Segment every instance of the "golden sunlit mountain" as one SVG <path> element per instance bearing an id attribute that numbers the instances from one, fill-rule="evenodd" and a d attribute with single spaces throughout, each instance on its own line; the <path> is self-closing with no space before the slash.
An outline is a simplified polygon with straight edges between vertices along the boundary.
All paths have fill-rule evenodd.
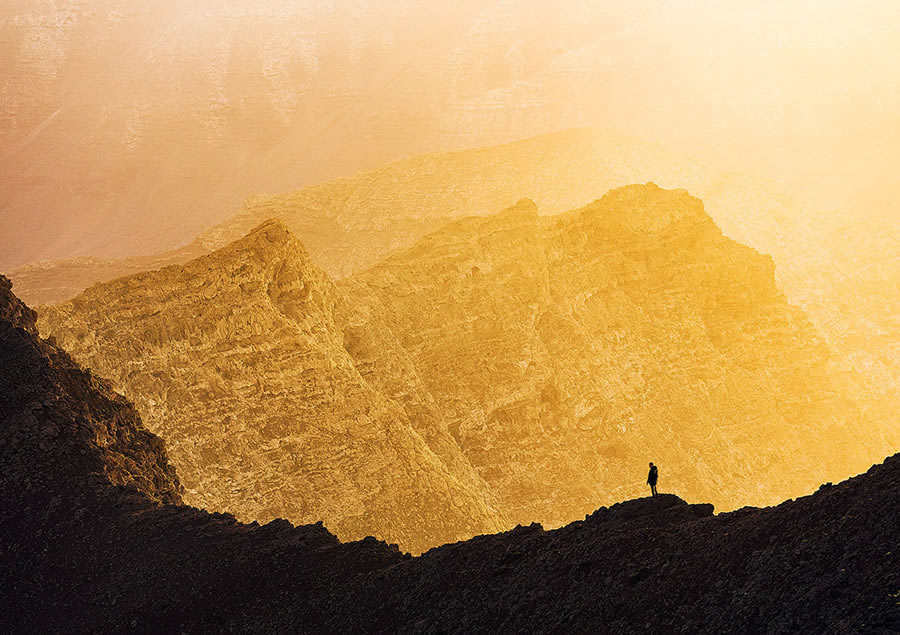
<path id="1" fill-rule="evenodd" d="M 800 305 L 823 335 L 835 355 L 832 365 L 850 371 L 847 377 L 865 397 L 862 407 L 881 419 L 896 408 L 900 389 L 900 326 L 895 309 L 900 303 L 900 263 L 894 255 L 900 250 L 900 226 L 895 222 L 815 209 L 810 203 L 781 194 L 772 184 L 740 174 L 719 174 L 696 161 L 684 159 L 660 146 L 597 129 L 581 129 L 536 137 L 508 144 L 459 152 L 422 155 L 284 195 L 254 197 L 233 217 L 203 232 L 186 247 L 160 255 L 117 260 L 80 259 L 31 265 L 10 272 L 19 294 L 31 304 L 56 303 L 71 297 L 95 282 L 189 260 L 240 238 L 268 218 L 279 217 L 301 239 L 316 263 L 337 279 L 372 265 L 393 249 L 404 249 L 429 232 L 458 217 L 494 213 L 526 195 L 537 203 L 541 215 L 574 209 L 611 188 L 630 182 L 654 181 L 665 187 L 685 187 L 703 200 L 707 211 L 727 235 L 774 257 L 777 281 L 792 304 Z"/>
<path id="2" fill-rule="evenodd" d="M 900 453 L 900 64 L 900 1 L 458 0 L 0 0 L 0 632 L 788 633 L 900 633 Z"/>
<path id="3" fill-rule="evenodd" d="M 650 632 L 692 632 L 797 631 L 896 632 L 900 619 L 895 590 L 900 579 L 896 514 L 886 513 L 900 506 L 900 454 L 890 457 L 864 474 L 837 485 L 824 484 L 815 494 L 765 509 L 750 508 L 714 517 L 711 504 L 690 504 L 670 493 L 602 507 L 556 532 L 535 524 L 434 549 L 416 558 L 372 538 L 343 544 L 320 525 L 294 526 L 282 519 L 263 525 L 238 523 L 231 514 L 212 513 L 182 504 L 179 482 L 161 439 L 147 432 L 131 404 L 52 342 L 38 338 L 34 313 L 11 293 L 9 281 L 0 275 L 0 522 L 3 532 L 4 566 L 0 568 L 0 629 L 4 632 L 131 632 L 392 632 L 446 630 L 454 632 L 528 632 L 536 630 Z"/>
<path id="4" fill-rule="evenodd" d="M 426 395 L 418 393 L 415 374 L 403 367 L 403 359 L 388 359 L 385 367 L 353 359 L 344 347 L 351 337 L 354 351 L 375 349 L 390 353 L 390 332 L 373 333 L 367 325 L 343 324 L 343 299 L 330 280 L 311 263 L 304 249 L 279 221 L 271 221 L 226 248 L 188 263 L 95 286 L 69 303 L 41 312 L 41 327 L 77 352 L 75 356 L 119 385 L 143 413 L 146 425 L 166 440 L 185 487 L 185 501 L 211 510 L 230 511 L 242 519 L 266 521 L 283 516 L 297 522 L 323 522 L 342 539 L 357 539 L 374 534 L 413 551 L 499 529 L 505 524 L 484 484 L 462 455 Z M 404 394 L 391 401 L 379 391 L 379 373 L 392 373 L 384 383 L 401 382 Z"/>
<path id="5" fill-rule="evenodd" d="M 772 260 L 724 237 L 694 197 L 650 184 L 616 189 L 592 205 L 560 216 L 541 217 L 527 200 L 497 215 L 458 221 L 335 288 L 279 221 L 265 222 L 247 237 L 188 263 L 96 285 L 67 304 L 41 309 L 39 325 L 83 362 L 113 380 L 138 406 L 148 427 L 167 440 L 190 502 L 252 519 L 324 520 L 340 537 L 371 533 L 415 550 L 513 522 L 537 520 L 555 525 L 571 521 L 602 503 L 641 493 L 639 475 L 650 456 L 665 466 L 665 487 L 727 508 L 776 501 L 863 469 L 885 448 L 884 429 L 860 421 L 858 408 L 828 375 L 828 350 L 799 309 L 789 306 L 775 285 Z"/>
<path id="6" fill-rule="evenodd" d="M 389 322 L 445 416 L 464 453 L 499 494 L 504 507 L 518 523 L 530 518 L 554 525 L 579 516 L 597 502 L 638 495 L 641 485 L 632 477 L 652 458 L 669 467 L 668 488 L 723 508 L 767 504 L 811 490 L 827 473 L 836 478 L 855 473 L 900 441 L 894 417 L 862 423 L 859 405 L 831 374 L 829 349 L 800 310 L 788 304 L 776 286 L 772 259 L 724 237 L 695 197 L 649 184 L 616 189 L 593 204 L 562 216 L 540 217 L 531 201 L 523 201 L 498 216 L 461 220 L 341 284 L 349 297 L 387 307 Z"/>

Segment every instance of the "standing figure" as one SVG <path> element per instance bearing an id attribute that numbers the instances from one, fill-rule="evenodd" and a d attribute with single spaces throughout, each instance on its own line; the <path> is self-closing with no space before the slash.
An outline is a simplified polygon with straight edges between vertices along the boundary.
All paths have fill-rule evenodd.
<path id="1" fill-rule="evenodd" d="M 658 478 L 658 471 L 656 466 L 650 461 L 649 466 L 650 467 L 647 481 L 648 485 L 650 485 L 652 496 L 657 496 L 657 491 L 656 486 Z"/>

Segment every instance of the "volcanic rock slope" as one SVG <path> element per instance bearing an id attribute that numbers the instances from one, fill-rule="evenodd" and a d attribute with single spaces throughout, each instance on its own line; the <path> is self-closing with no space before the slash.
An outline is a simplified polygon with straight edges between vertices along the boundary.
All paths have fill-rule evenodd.
<path id="1" fill-rule="evenodd" d="M 391 351 L 390 330 L 339 322 L 347 312 L 332 282 L 311 263 L 305 250 L 280 221 L 271 221 L 226 248 L 191 262 L 94 286 L 69 303 L 42 312 L 42 328 L 76 352 L 78 359 L 114 381 L 143 413 L 147 426 L 166 440 L 185 486 L 185 501 L 208 509 L 235 513 L 240 519 L 266 521 L 282 516 L 297 522 L 322 521 L 343 540 L 375 535 L 415 552 L 439 544 L 498 529 L 505 524 L 483 480 L 476 474 L 434 412 L 434 406 L 417 385 L 415 374 L 398 359 L 382 369 L 377 360 L 355 362 L 344 347 L 348 345 L 362 357 L 365 350 Z M 379 391 L 381 372 L 389 372 L 383 383 L 399 382 L 393 401 Z"/>
<path id="2" fill-rule="evenodd" d="M 858 409 L 828 373 L 829 350 L 800 310 L 788 304 L 775 284 L 772 259 L 722 236 L 697 199 L 682 190 L 668 191 L 649 183 L 616 189 L 589 206 L 557 217 L 539 217 L 533 203 L 526 200 L 494 217 L 465 219 L 436 232 L 409 249 L 341 283 L 348 297 L 386 309 L 388 322 L 444 416 L 462 451 L 500 497 L 501 505 L 518 523 L 534 520 L 556 525 L 584 515 L 598 504 L 638 495 L 650 459 L 662 465 L 661 488 L 731 509 L 744 504 L 768 504 L 812 490 L 818 482 L 858 473 L 889 448 L 881 427 L 860 419 Z"/>
<path id="3" fill-rule="evenodd" d="M 179 484 L 160 440 L 145 430 L 131 405 L 57 347 L 37 337 L 33 313 L 11 294 L 9 282 L 0 276 L 0 495 L 0 551 L 5 566 L 0 567 L 0 628 L 5 632 L 83 631 L 274 632 L 372 631 L 427 632 L 617 631 L 622 632 L 780 632 L 893 633 L 900 629 L 900 553 L 897 548 L 900 454 L 845 483 L 823 486 L 813 495 L 769 509 L 748 509 L 712 517 L 710 505 L 689 505 L 672 495 L 630 501 L 602 509 L 560 530 L 545 532 L 538 524 L 442 547 L 412 559 L 373 539 L 343 545 L 320 526 L 292 527 L 284 521 L 243 526 L 227 514 L 211 514 L 180 505 Z"/>

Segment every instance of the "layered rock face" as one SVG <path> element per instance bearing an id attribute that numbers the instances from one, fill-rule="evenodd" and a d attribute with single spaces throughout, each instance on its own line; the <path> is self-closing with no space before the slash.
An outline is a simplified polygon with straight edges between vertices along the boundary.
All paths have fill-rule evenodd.
<path id="1" fill-rule="evenodd" d="M 373 540 L 344 546 L 320 525 L 294 528 L 283 519 L 265 526 L 238 524 L 231 514 L 212 514 L 183 505 L 179 480 L 167 457 L 163 440 L 147 431 L 131 402 L 110 390 L 108 382 L 75 362 L 53 342 L 38 338 L 34 313 L 13 295 L 8 279 L 0 276 L 0 497 L 0 549 L 3 565 L 0 569 L 0 629 L 4 632 L 115 632 L 140 630 L 173 632 L 192 620 L 206 631 L 264 600 L 272 590 L 273 576 L 280 576 L 283 588 L 306 589 L 300 603 L 321 604 L 320 588 L 403 560 L 396 548 Z M 324 621 L 307 607 L 294 617 L 298 625 Z"/>
<path id="2" fill-rule="evenodd" d="M 36 314 L 12 294 L 10 281 L 0 275 L 0 444 L 5 458 L 1 466 L 4 507 L 8 512 L 26 514 L 38 509 L 46 516 L 52 516 L 61 503 L 61 495 L 71 501 L 100 497 L 112 484 L 157 502 L 179 504 L 182 489 L 174 470 L 167 460 L 163 441 L 144 428 L 137 412 L 129 402 L 111 390 L 107 382 L 79 365 L 53 344 L 40 340 L 35 322 Z"/>
<path id="3" fill-rule="evenodd" d="M 95 282 L 187 261 L 237 240 L 267 219 L 278 216 L 301 238 L 316 263 L 332 276 L 342 277 L 372 266 L 392 250 L 403 249 L 448 222 L 465 216 L 492 214 L 524 196 L 532 198 L 544 215 L 569 211 L 615 186 L 652 180 L 667 187 L 684 187 L 703 200 L 707 211 L 727 236 L 775 258 L 777 282 L 792 303 L 801 307 L 824 336 L 835 357 L 833 366 L 857 374 L 848 385 L 865 411 L 882 420 L 900 406 L 900 332 L 894 308 L 900 301 L 896 255 L 900 241 L 894 214 L 886 213 L 879 221 L 876 204 L 862 209 L 824 210 L 804 198 L 792 199 L 762 180 L 739 174 L 719 174 L 719 168 L 706 166 L 656 145 L 595 129 L 580 129 L 539 136 L 508 144 L 456 152 L 420 155 L 283 195 L 253 197 L 232 217 L 201 232 L 194 241 L 180 249 L 152 256 L 109 260 L 82 258 L 29 264 L 9 272 L 19 295 L 32 305 L 63 302 Z M 900 440 L 900 426 L 894 424 L 885 429 L 886 452 L 891 440 Z M 176 211 L 189 197 L 177 196 L 158 205 Z M 216 183 L 206 190 L 223 193 L 235 184 Z M 153 182 L 153 191 L 180 192 Z M 295 182 L 288 180 L 277 189 L 293 189 Z M 205 206 L 221 200 L 204 198 Z M 293 142 L 289 156 L 296 160 Z M 125 233 L 134 234 L 131 223 Z"/>
<path id="4" fill-rule="evenodd" d="M 884 448 L 883 440 L 830 375 L 828 348 L 776 288 L 772 260 L 724 237 L 695 197 L 649 184 L 616 189 L 592 205 L 558 217 L 541 217 L 528 200 L 492 217 L 460 220 L 335 288 L 279 221 L 267 222 L 239 242 L 188 263 L 95 286 L 69 303 L 43 310 L 40 327 L 72 350 L 78 359 L 112 378 L 141 409 L 149 426 L 169 441 L 190 502 L 250 519 L 324 520 L 339 536 L 357 538 L 372 532 L 413 551 L 521 521 L 561 525 L 607 502 L 641 494 L 648 460 L 662 465 L 661 488 L 729 508 L 768 503 L 809 491 L 820 481 L 859 472 Z"/>
<path id="5" fill-rule="evenodd" d="M 498 215 L 457 222 L 341 284 L 349 298 L 387 308 L 387 323 L 411 358 L 418 375 L 436 401 L 462 451 L 498 495 L 514 521 L 559 524 L 585 514 L 598 504 L 640 494 L 649 460 L 662 465 L 660 488 L 728 508 L 765 504 L 810 491 L 818 482 L 859 472 L 882 450 L 877 429 L 860 421 L 858 410 L 828 374 L 829 351 L 800 310 L 789 305 L 775 285 L 773 260 L 723 236 L 696 198 L 649 184 L 619 188 L 587 207 L 556 217 L 539 217 L 533 203 L 524 201 Z"/>
<path id="6" fill-rule="evenodd" d="M 629 501 L 599 510 L 559 531 L 545 531 L 537 524 L 436 549 L 412 559 L 373 539 L 343 545 L 320 526 L 293 527 L 281 520 L 262 527 L 179 505 L 178 483 L 159 439 L 144 430 L 130 405 L 54 345 L 36 337 L 32 312 L 13 297 L 7 280 L 0 278 L 0 481 L 3 566 L 0 570 L 0 630 L 15 631 L 328 632 L 384 631 L 515 632 L 530 630 L 724 632 L 896 632 L 900 625 L 897 515 L 886 512 L 900 505 L 900 454 L 845 483 L 823 485 L 816 494 L 769 509 L 746 509 L 712 518 L 710 505 L 689 505 L 672 495 Z M 36 433 L 52 425 L 54 435 Z"/>
<path id="7" fill-rule="evenodd" d="M 355 326 L 332 282 L 312 264 L 302 246 L 279 221 L 267 222 L 231 246 L 188 263 L 95 286 L 71 302 L 42 312 L 42 329 L 75 352 L 78 358 L 115 382 L 139 407 L 149 428 L 166 439 L 185 486 L 185 501 L 208 509 L 234 512 L 240 519 L 266 521 L 282 516 L 297 522 L 322 521 L 342 539 L 375 535 L 413 551 L 500 528 L 504 524 L 484 483 L 462 456 L 455 442 L 434 416 L 433 407 L 400 365 L 383 371 L 377 359 L 367 364 L 364 351 L 389 349 L 388 332 L 374 334 L 367 322 Z M 379 378 L 389 370 L 390 381 L 404 383 L 395 401 L 380 393 Z M 344 346 L 356 352 L 361 362 L 355 362 Z"/>

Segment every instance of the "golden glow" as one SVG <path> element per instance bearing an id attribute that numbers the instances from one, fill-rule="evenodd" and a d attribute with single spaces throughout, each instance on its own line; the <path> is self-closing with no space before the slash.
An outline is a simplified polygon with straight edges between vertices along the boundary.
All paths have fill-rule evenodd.
<path id="1" fill-rule="evenodd" d="M 235 210 L 248 195 L 289 190 L 414 153 L 480 146 L 577 126 L 596 125 L 665 145 L 681 156 L 696 155 L 719 170 L 756 173 L 823 212 L 895 218 L 900 130 L 900 71 L 895 63 L 900 39 L 900 5 L 894 2 L 644 1 L 621 3 L 566 0 L 559 2 L 424 2 L 417 0 L 311 2 L 95 0 L 64 5 L 26 0 L 1 2 L 0 200 L 3 206 L 0 267 L 79 254 L 126 256 L 174 247 Z"/>
<path id="2" fill-rule="evenodd" d="M 893 416 L 900 393 L 900 224 L 896 202 L 900 197 L 900 4 L 896 2 L 652 0 L 629 2 L 506 0 L 336 2 L 100 0 L 64 3 L 0 0 L 0 269 L 73 255 L 131 259 L 127 263 L 91 260 L 30 266 L 10 274 L 25 298 L 66 299 L 96 281 L 170 264 L 185 265 L 99 287 L 41 318 L 77 357 L 121 383 L 153 428 L 170 438 L 195 502 L 263 519 L 283 513 L 307 522 L 329 514 L 345 538 L 370 532 L 369 497 L 384 503 L 376 476 L 396 468 L 398 482 L 423 483 L 470 525 L 436 514 L 428 536 L 415 534 L 419 517 L 406 515 L 402 538 L 416 549 L 538 515 L 552 524 L 566 521 L 593 505 L 638 493 L 621 481 L 645 463 L 643 435 L 608 444 L 602 434 L 637 421 L 650 425 L 664 480 L 728 507 L 806 492 L 817 481 L 814 452 L 797 460 L 804 478 L 789 474 L 793 453 L 820 434 L 835 479 L 894 449 L 900 432 Z M 620 185 L 650 181 L 698 195 L 724 235 L 766 254 L 726 241 L 703 215 L 708 251 L 682 261 L 684 278 L 718 266 L 728 274 L 678 305 L 664 292 L 672 271 L 627 259 L 640 250 L 627 241 L 660 232 L 671 221 L 669 203 L 632 208 L 629 191 L 666 199 L 650 185 L 621 190 L 614 210 L 634 224 L 603 262 L 571 214 L 558 223 L 534 214 L 499 247 L 543 245 L 523 256 L 467 252 L 491 243 L 474 230 L 457 244 L 423 237 L 459 217 L 490 215 L 521 198 L 533 197 L 542 215 L 573 210 Z M 674 421 L 698 421 L 696 482 L 666 472 L 688 453 L 663 437 Z M 451 312 L 424 310 L 461 302 L 435 282 L 455 255 L 472 308 L 442 332 Z M 558 471 L 512 473 L 483 447 L 503 447 L 523 466 L 542 454 L 526 450 L 532 441 Z M 348 455 L 339 435 L 321 433 L 322 422 L 359 443 L 352 426 L 363 421 L 379 459 L 365 464 L 365 449 Z M 551 321 L 576 363 L 556 373 L 545 332 Z M 509 281 L 494 266 L 541 271 L 514 289 L 529 300 L 509 305 Z M 647 262 L 672 247 L 672 235 L 694 248 L 691 223 L 647 247 Z M 661 350 L 684 362 L 684 382 L 675 386 L 657 362 Z M 270 234 L 280 236 L 279 270 L 254 241 Z M 307 477 L 286 488 L 296 457 L 313 455 Z M 665 347 L 686 337 L 702 344 L 704 356 Z M 644 314 L 658 301 L 675 320 L 658 325 Z M 308 374 L 293 358 L 304 345 L 317 354 Z M 271 217 L 282 220 L 251 235 L 242 248 L 228 245 Z M 261 434 L 255 425 L 275 412 L 272 394 L 287 404 Z M 490 312 L 527 313 L 515 329 Z M 317 482 L 320 507 L 301 496 L 307 482 Z M 193 438 L 196 413 L 205 413 L 203 445 Z M 516 213 L 490 219 L 503 237 Z M 579 494 L 553 508 L 563 482 Z M 502 394 L 477 395 L 503 374 Z M 571 264 L 586 254 L 598 261 L 584 271 Z M 589 471 L 604 462 L 611 464 L 605 481 Z M 478 379 L 465 395 L 441 392 Z M 577 451 L 546 440 L 581 439 Z M 385 502 L 380 519 L 406 513 Z M 738 478 L 746 488 L 733 497 L 725 489 Z M 543 499 L 530 508 L 528 480 Z M 284 284 L 284 306 L 271 294 Z M 344 280 L 337 286 L 317 266 Z M 507 425 L 522 437 L 502 438 Z"/>

